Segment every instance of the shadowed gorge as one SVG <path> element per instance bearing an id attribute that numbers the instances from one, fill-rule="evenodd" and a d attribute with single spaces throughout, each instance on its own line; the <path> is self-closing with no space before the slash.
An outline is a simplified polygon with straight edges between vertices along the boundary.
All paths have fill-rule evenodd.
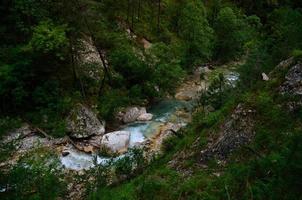
<path id="1" fill-rule="evenodd" d="M 47 0 L 3 0 L 0 4 L 0 199 L 7 200 L 162 200 L 189 200 L 248 199 L 295 200 L 302 199 L 301 184 L 302 168 L 302 3 L 298 0 L 143 0 Z"/>

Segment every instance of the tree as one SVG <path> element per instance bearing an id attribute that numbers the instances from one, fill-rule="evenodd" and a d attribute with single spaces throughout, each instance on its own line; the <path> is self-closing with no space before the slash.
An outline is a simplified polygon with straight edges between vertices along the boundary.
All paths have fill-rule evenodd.
<path id="1" fill-rule="evenodd" d="M 208 98 L 209 100 L 209 104 L 215 108 L 215 109 L 219 109 L 223 104 L 225 99 L 227 99 L 226 96 L 229 95 L 229 87 L 226 83 L 226 80 L 223 74 L 221 73 L 219 73 L 214 79 L 211 83 L 207 91 Z"/>
<path id="2" fill-rule="evenodd" d="M 181 13 L 181 16 L 179 22 L 179 34 L 184 41 L 185 42 L 184 47 L 185 55 L 184 62 L 185 66 L 189 66 L 192 67 L 192 65 L 201 63 L 202 62 L 210 60 L 212 55 L 213 43 L 213 29 L 209 25 L 207 20 L 204 6 L 200 3 L 190 1 L 190 2 L 186 3 Z"/>
<path id="3" fill-rule="evenodd" d="M 272 48 L 273 57 L 276 63 L 280 62 L 281 60 L 286 59 L 291 52 L 295 49 L 302 49 L 302 14 L 301 10 L 288 8 L 282 8 L 274 10 L 269 18 L 269 23 L 271 26 L 272 33 L 272 37 L 269 38 L 270 44 Z"/>
<path id="4" fill-rule="evenodd" d="M 29 43 L 30 47 L 35 51 L 40 53 L 40 52 L 45 54 L 49 53 L 53 53 L 61 59 L 64 59 L 63 55 L 60 52 L 64 49 L 68 42 L 67 43 L 66 30 L 66 26 L 62 25 L 57 26 L 52 23 L 54 22 L 48 21 L 41 21 L 33 30 L 33 35 Z"/>
<path id="5" fill-rule="evenodd" d="M 214 25 L 216 37 L 215 54 L 216 59 L 221 59 L 219 60 L 226 61 L 231 60 L 239 56 L 243 52 L 243 48 L 245 41 L 246 43 L 244 32 L 244 26 L 247 26 L 241 18 L 237 17 L 234 11 L 230 7 L 226 7 L 221 9 L 218 15 Z"/>

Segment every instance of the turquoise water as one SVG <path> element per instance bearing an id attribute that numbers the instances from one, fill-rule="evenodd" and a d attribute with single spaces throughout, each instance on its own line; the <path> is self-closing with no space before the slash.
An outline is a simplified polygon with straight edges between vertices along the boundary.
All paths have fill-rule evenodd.
<path id="1" fill-rule="evenodd" d="M 122 130 L 131 131 L 130 143 L 129 146 L 132 147 L 138 146 L 158 132 L 161 126 L 168 122 L 179 123 L 184 125 L 187 123 L 187 119 L 177 116 L 176 113 L 177 110 L 182 109 L 187 113 L 191 113 L 193 108 L 196 103 L 194 100 L 186 102 L 173 99 L 164 100 L 152 106 L 148 111 L 154 115 L 152 121 L 142 122 L 136 122 L 125 125 L 119 129 Z M 75 170 L 88 169 L 95 166 L 93 160 L 96 158 L 97 163 L 100 164 L 104 163 L 110 159 L 108 158 L 100 157 L 95 155 L 87 154 L 79 151 L 74 148 L 70 150 L 70 154 L 65 157 L 61 157 L 61 162 L 66 168 Z M 239 74 L 234 72 L 230 72 L 225 75 L 230 84 L 235 87 L 237 82 L 239 78 Z M 123 155 L 119 156 L 122 157 Z"/>
<path id="2" fill-rule="evenodd" d="M 175 100 L 164 100 L 155 105 L 148 110 L 149 113 L 153 114 L 153 118 L 151 121 L 145 122 L 137 122 L 131 123 L 126 125 L 122 130 L 130 131 L 131 133 L 130 143 L 130 147 L 133 147 L 138 145 L 145 141 L 147 139 L 151 137 L 155 134 L 159 132 L 158 131 L 162 125 L 170 121 L 175 112 L 180 109 L 189 109 L 189 103 L 187 102 Z M 185 119 L 178 118 L 178 123 L 183 123 Z"/>
<path id="3" fill-rule="evenodd" d="M 189 103 L 181 101 L 173 100 L 165 100 L 153 106 L 147 111 L 154 115 L 152 121 L 142 122 L 138 122 L 130 123 L 120 128 L 120 130 L 130 131 L 131 135 L 130 138 L 129 147 L 132 148 L 140 145 L 159 131 L 160 127 L 164 124 L 170 121 L 173 116 L 178 109 L 185 109 L 189 110 L 190 108 Z M 60 158 L 62 165 L 69 169 L 76 170 L 88 169 L 94 167 L 95 164 L 94 161 L 96 158 L 97 163 L 100 164 L 107 162 L 111 158 L 106 158 L 95 155 L 87 154 L 83 152 L 79 151 L 72 147 L 69 151 L 69 155 Z M 184 123 L 185 119 L 178 119 L 180 123 Z M 122 157 L 123 155 L 119 156 Z"/>

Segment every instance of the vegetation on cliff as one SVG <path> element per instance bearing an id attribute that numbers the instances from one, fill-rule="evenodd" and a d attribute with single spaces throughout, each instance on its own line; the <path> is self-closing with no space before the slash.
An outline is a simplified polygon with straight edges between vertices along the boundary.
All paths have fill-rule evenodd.
<path id="1" fill-rule="evenodd" d="M 68 133 L 66 119 L 70 111 L 79 103 L 87 104 L 98 112 L 98 117 L 113 126 L 116 114 L 123 107 L 130 105 L 146 105 L 173 94 L 184 78 L 202 65 L 213 68 L 233 63 L 241 78 L 235 88 L 228 86 L 222 74 L 212 78 L 208 85 L 208 90 L 202 93 L 190 124 L 164 141 L 163 153 L 147 165 L 138 151 L 136 162 L 130 162 L 131 158 L 122 159 L 114 166 L 120 179 L 112 185 L 108 179 L 109 169 L 103 166 L 94 168 L 95 184 L 88 186 L 86 199 L 289 199 L 301 199 L 302 138 L 301 133 L 301 105 L 302 5 L 299 0 L 252 1 L 212 0 L 205 1 L 161 0 L 156 1 L 128 0 L 115 1 L 111 0 L 94 1 L 86 0 L 40 1 L 4 0 L 0 7 L 0 138 L 4 137 L 10 131 L 25 122 L 49 137 L 62 138 Z M 66 197 L 66 183 L 56 162 L 56 157 L 43 149 L 43 156 L 25 155 L 13 168 L 0 171 L 0 199 L 57 199 Z M 4 163 L 8 158 L 15 144 L 1 144 L 0 161 Z M 40 165 L 47 159 L 49 165 Z M 132 172 L 133 166 L 139 166 Z"/>

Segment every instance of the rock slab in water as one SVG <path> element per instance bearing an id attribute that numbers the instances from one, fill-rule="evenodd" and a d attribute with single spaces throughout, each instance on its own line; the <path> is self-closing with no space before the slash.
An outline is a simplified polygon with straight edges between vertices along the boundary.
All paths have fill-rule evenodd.
<path id="1" fill-rule="evenodd" d="M 142 107 L 130 107 L 128 108 L 127 108 L 122 118 L 123 122 L 126 123 L 130 123 L 136 121 L 138 118 L 140 116 L 147 113 L 146 110 L 146 108 Z"/>
<path id="2" fill-rule="evenodd" d="M 103 135 L 105 132 L 105 122 L 100 122 L 94 112 L 87 107 L 81 104 L 80 104 L 74 109 L 73 109 L 67 119 L 67 129 L 70 134 L 71 137 L 80 139 L 90 137 L 88 136 L 97 135 Z"/>
<path id="3" fill-rule="evenodd" d="M 141 114 L 137 119 L 139 121 L 148 121 L 152 120 L 153 116 L 151 113 L 143 113 L 145 114 Z"/>
<path id="4" fill-rule="evenodd" d="M 128 131 L 117 131 L 109 133 L 108 133 L 104 135 L 101 141 L 101 146 L 106 148 L 112 152 L 115 153 L 123 153 L 127 151 L 129 146 L 130 138 L 131 133 Z"/>

